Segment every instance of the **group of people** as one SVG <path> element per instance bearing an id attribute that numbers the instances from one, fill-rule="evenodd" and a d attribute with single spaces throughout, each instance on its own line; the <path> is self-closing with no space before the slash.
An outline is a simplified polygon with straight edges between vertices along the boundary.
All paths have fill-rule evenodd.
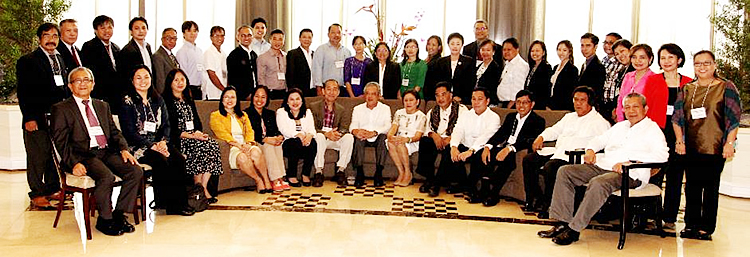
<path id="1" fill-rule="evenodd" d="M 419 191 L 436 198 L 444 188 L 447 193 L 466 192 L 471 203 L 498 204 L 501 190 L 516 165 L 516 153 L 527 151 L 523 164 L 526 210 L 560 222 L 551 229 L 538 235 L 563 245 L 573 243 L 611 193 L 620 188 L 622 167 L 632 161 L 669 163 L 656 175 L 647 170 L 631 170 L 629 187 L 637 188 L 666 179 L 664 223 L 673 228 L 680 202 L 682 176 L 686 174 L 686 228 L 679 234 L 686 238 L 710 239 L 715 229 L 719 180 L 725 159 L 733 157 L 741 109 L 738 91 L 732 82 L 717 76 L 715 57 L 709 50 L 694 54 L 695 79 L 677 73 L 687 59 L 677 44 L 661 45 L 656 58 L 663 73 L 650 71 L 655 53 L 648 44 L 634 44 L 611 32 L 603 43 L 607 56 L 600 60 L 595 53 L 600 38 L 588 32 L 579 38 L 585 59 L 580 70 L 574 65 L 571 41 L 559 41 L 556 49 L 562 63 L 553 67 L 547 61 L 546 44 L 539 40 L 532 42 L 526 61 L 519 54 L 520 42 L 512 37 L 499 44 L 488 39 L 488 24 L 480 20 L 474 24 L 476 41 L 464 46 L 463 36 L 455 32 L 448 37 L 449 56 L 442 56 L 443 42 L 437 35 L 427 39 L 427 59 L 420 60 L 417 40 L 405 40 L 402 62 L 394 63 L 389 45 L 381 42 L 374 47 L 374 61 L 365 55 L 366 40 L 360 36 L 353 37 L 354 56 L 341 42 L 341 24 L 328 27 L 328 42 L 311 51 L 313 31 L 305 28 L 299 33 L 300 47 L 284 53 L 284 31 L 274 29 L 266 42 L 266 22 L 260 17 L 237 29 L 238 47 L 227 56 L 221 50 L 226 31 L 217 25 L 210 30 L 212 46 L 203 53 L 195 44 L 199 25 L 189 20 L 181 25 L 185 43 L 175 56 L 176 29 L 164 29 L 161 48 L 153 55 L 145 37 L 149 27 L 145 18 L 134 17 L 128 25 L 133 39 L 121 50 L 110 40 L 115 22 L 104 14 L 93 19 L 96 37 L 85 43 L 80 51 L 73 45 L 77 38 L 77 21 L 68 19 L 58 25 L 47 23 L 38 28 L 39 48 L 18 60 L 18 97 L 23 115 L 24 141 L 27 147 L 29 193 L 33 206 L 49 206 L 48 197 L 59 197 L 59 178 L 51 164 L 53 144 L 60 153 L 62 169 L 77 176 L 87 175 L 96 181 L 95 197 L 100 215 L 95 228 L 110 236 L 135 231 L 122 213 L 133 211 L 137 189 L 143 176 L 152 176 L 158 205 L 170 214 L 193 215 L 184 198 L 169 192 L 184 190 L 184 184 L 201 184 L 210 203 L 218 201 L 208 185 L 210 178 L 222 174 L 219 141 L 230 145 L 229 165 L 253 178 L 260 194 L 304 186 L 322 187 L 326 149 L 339 151 L 334 180 L 345 185 L 348 164 L 356 171 L 354 186 L 365 186 L 364 160 L 366 147 L 375 147 L 374 186 L 384 186 L 383 169 L 389 156 L 399 173 L 392 185 L 408 187 L 414 178 L 409 156 L 419 151 L 416 173 L 426 178 Z M 214 139 L 204 132 L 194 100 L 218 100 L 218 109 L 209 116 Z M 550 128 L 534 110 L 573 110 Z M 110 198 L 115 174 L 124 182 L 114 211 Z M 348 111 L 336 100 L 342 97 L 363 97 L 365 102 Z M 569 163 L 566 151 L 585 148 L 584 164 Z M 580 207 L 574 211 L 574 186 L 589 185 Z M 392 115 L 391 108 L 380 99 L 399 99 L 404 106 Z M 502 119 L 489 107 L 494 106 L 516 109 Z M 434 100 L 436 104 L 424 114 L 419 108 L 421 101 Z M 284 99 L 281 109 L 268 110 L 270 100 Z M 556 141 L 554 151 L 541 151 L 547 141 Z M 144 174 L 140 162 L 153 166 L 152 174 Z M 323 100 L 307 103 L 305 97 L 318 95 Z M 248 109 L 240 109 L 243 99 L 252 102 Z M 303 163 L 301 175 L 297 173 L 300 159 Z M 112 114 L 119 114 L 119 129 Z"/>

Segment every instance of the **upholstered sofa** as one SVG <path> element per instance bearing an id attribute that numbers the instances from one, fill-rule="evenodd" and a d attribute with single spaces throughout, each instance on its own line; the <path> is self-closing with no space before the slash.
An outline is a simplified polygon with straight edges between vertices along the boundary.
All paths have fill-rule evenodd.
<path id="1" fill-rule="evenodd" d="M 245 188 L 254 184 L 252 180 L 246 175 L 238 170 L 234 170 L 230 169 L 228 160 L 229 152 L 229 145 L 220 141 L 220 147 L 224 174 L 219 177 L 218 188 L 220 192 L 238 188 Z M 525 151 L 516 155 L 517 168 L 513 171 L 506 184 L 501 191 L 501 195 L 523 201 L 525 197 L 523 185 L 523 175 L 521 161 L 526 154 Z M 196 101 L 196 105 L 201 120 L 204 125 L 204 129 L 209 135 L 214 136 L 208 125 L 209 121 L 210 113 L 218 109 L 218 101 Z M 324 174 L 327 178 L 334 175 L 335 163 L 338 157 L 338 152 L 333 150 L 328 150 L 326 153 L 326 163 L 324 169 Z M 535 111 L 546 120 L 546 125 L 551 126 L 563 117 L 568 112 L 564 111 Z M 367 176 L 371 176 L 374 172 L 375 158 L 374 149 L 368 147 L 367 150 L 364 168 Z M 336 101 L 344 106 L 346 110 L 352 110 L 355 106 L 364 102 L 363 98 L 340 98 Z M 395 166 L 389 158 L 384 171 L 384 177 L 397 177 L 397 172 Z M 383 100 L 382 102 L 391 107 L 391 114 L 402 107 L 402 103 L 397 100 Z M 490 109 L 496 112 L 502 120 L 505 115 L 514 111 L 513 109 L 497 108 Z M 437 104 L 433 101 L 420 104 L 420 109 L 425 113 Z M 281 100 L 272 100 L 269 104 L 269 109 L 274 110 L 281 106 Z M 311 103 L 317 101 L 322 101 L 322 97 L 306 97 L 306 103 Z M 416 169 L 417 157 L 418 159 L 418 152 L 411 156 L 411 162 L 414 170 Z M 242 101 L 241 105 L 243 109 L 251 105 L 250 101 Z M 354 174 L 350 164 L 346 171 L 348 175 Z M 416 179 L 423 179 L 418 174 L 414 174 Z"/>

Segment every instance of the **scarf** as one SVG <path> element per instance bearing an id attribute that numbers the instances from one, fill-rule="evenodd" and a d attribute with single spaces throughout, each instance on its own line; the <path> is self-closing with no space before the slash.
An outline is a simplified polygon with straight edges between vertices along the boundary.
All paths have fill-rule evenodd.
<path id="1" fill-rule="evenodd" d="M 446 130 L 446 135 L 451 135 L 457 121 L 460 104 L 459 102 L 454 100 L 451 104 L 451 112 L 449 115 L 449 119 L 448 126 Z M 439 125 L 440 119 L 440 105 L 435 105 L 432 110 L 430 120 L 430 124 L 433 131 L 437 131 Z"/>

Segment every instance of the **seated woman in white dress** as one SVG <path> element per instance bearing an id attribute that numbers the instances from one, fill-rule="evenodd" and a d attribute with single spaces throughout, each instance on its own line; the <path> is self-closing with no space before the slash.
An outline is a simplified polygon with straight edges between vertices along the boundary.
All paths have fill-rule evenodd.
<path id="1" fill-rule="evenodd" d="M 406 187 L 411 184 L 412 176 L 410 161 L 408 157 L 419 149 L 419 142 L 425 129 L 426 117 L 424 113 L 418 109 L 421 101 L 416 90 L 408 90 L 403 94 L 402 99 L 404 108 L 396 111 L 392 125 L 387 135 L 387 144 L 389 153 L 397 168 L 399 173 L 398 177 L 393 185 Z"/>

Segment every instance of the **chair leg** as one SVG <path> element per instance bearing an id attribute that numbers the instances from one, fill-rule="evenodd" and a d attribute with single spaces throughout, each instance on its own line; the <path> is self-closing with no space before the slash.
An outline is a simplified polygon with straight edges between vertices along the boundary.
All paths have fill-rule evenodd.
<path id="1" fill-rule="evenodd" d="M 621 228 L 617 248 L 619 250 L 623 249 L 626 237 L 627 230 L 629 221 L 629 206 L 628 202 L 629 194 L 629 189 L 625 185 L 621 191 L 622 199 L 622 203 L 623 213 L 620 220 Z"/>
<path id="2" fill-rule="evenodd" d="M 146 219 L 146 215 L 147 209 L 146 194 L 145 190 L 147 185 L 146 184 L 146 178 L 144 175 L 142 178 L 140 189 L 140 202 L 141 220 L 145 221 Z"/>
<path id="3" fill-rule="evenodd" d="M 90 197 L 90 193 L 88 190 L 84 190 L 86 191 L 82 192 L 83 198 L 82 202 L 83 208 L 83 215 L 87 237 L 88 240 L 92 240 L 91 220 L 91 216 L 88 215 L 89 212 L 94 213 L 94 212 L 90 210 L 94 210 L 95 208 L 91 209 L 90 200 L 94 197 Z"/>
<path id="4" fill-rule="evenodd" d="M 64 187 L 61 187 L 60 192 L 61 192 L 60 196 L 61 196 L 58 203 L 56 216 L 54 221 L 53 228 L 56 228 L 63 209 L 64 204 L 65 194 L 66 191 Z"/>
<path id="5" fill-rule="evenodd" d="M 664 232 L 663 225 L 662 218 L 661 218 L 663 214 L 662 204 L 662 198 L 660 194 L 658 197 L 657 195 L 656 208 L 656 215 L 655 224 L 656 222 L 657 231 L 662 238 L 666 237 L 665 230 Z"/>

